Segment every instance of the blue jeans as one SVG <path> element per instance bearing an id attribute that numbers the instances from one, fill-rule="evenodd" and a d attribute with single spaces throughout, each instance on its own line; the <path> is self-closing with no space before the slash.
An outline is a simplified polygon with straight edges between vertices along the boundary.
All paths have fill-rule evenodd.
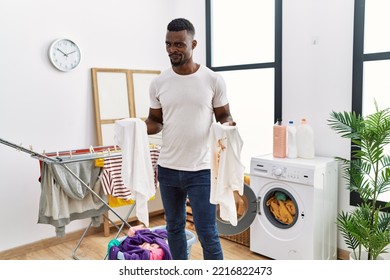
<path id="1" fill-rule="evenodd" d="M 223 254 L 216 223 L 216 206 L 209 202 L 210 196 L 210 169 L 195 171 L 183 171 L 170 169 L 158 166 L 158 174 L 159 186 L 166 218 L 168 237 L 168 242 L 173 260 L 186 260 L 188 251 L 185 231 L 186 221 L 186 204 L 187 196 L 190 201 L 194 223 L 197 235 L 203 250 L 203 258 L 206 260 L 223 260 Z"/>

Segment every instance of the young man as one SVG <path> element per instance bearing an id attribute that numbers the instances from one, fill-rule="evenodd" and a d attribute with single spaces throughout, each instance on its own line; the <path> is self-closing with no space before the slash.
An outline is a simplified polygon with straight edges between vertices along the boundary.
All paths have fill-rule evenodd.
<path id="1" fill-rule="evenodd" d="M 167 27 L 166 40 L 166 48 L 172 67 L 164 71 L 150 84 L 150 104 L 149 115 L 146 121 L 148 134 L 154 134 L 162 131 L 162 145 L 158 162 L 158 177 L 160 190 L 167 223 L 168 241 L 173 259 L 187 259 L 187 244 L 185 231 L 186 219 L 186 204 L 187 196 L 190 201 L 196 232 L 202 247 L 204 259 L 223 259 L 223 254 L 216 225 L 216 206 L 210 203 L 210 157 L 208 141 L 210 127 L 213 121 L 213 115 L 217 122 L 235 125 L 230 112 L 225 83 L 221 76 L 204 66 L 193 61 L 193 52 L 198 42 L 194 39 L 195 29 L 191 22 L 182 18 L 171 20 Z"/>

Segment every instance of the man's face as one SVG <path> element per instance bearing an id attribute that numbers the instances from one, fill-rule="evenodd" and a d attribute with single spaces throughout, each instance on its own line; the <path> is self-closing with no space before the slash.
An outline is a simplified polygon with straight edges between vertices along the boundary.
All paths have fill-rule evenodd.
<path id="1" fill-rule="evenodd" d="M 186 30 L 182 30 L 184 31 L 180 31 L 174 32 L 168 31 L 166 35 L 166 49 L 171 61 L 172 66 L 180 66 L 186 64 L 192 57 L 193 48 L 196 46 L 196 41 L 192 37 Z"/>

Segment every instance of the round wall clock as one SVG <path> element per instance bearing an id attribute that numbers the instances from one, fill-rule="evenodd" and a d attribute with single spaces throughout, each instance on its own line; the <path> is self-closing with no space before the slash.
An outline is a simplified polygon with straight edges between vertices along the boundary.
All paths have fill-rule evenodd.
<path id="1" fill-rule="evenodd" d="M 56 39 L 51 45 L 49 49 L 49 57 L 51 62 L 58 70 L 66 72 L 74 69 L 80 64 L 81 60 L 81 52 L 79 46 L 71 40 L 67 39 Z"/>

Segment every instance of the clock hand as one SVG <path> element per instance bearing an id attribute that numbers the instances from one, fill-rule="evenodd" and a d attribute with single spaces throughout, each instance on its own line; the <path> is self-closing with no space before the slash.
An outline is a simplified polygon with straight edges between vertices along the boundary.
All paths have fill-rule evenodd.
<path id="1" fill-rule="evenodd" d="M 71 54 L 76 52 L 77 51 L 73 51 L 71 52 L 66 54 L 66 56 L 70 55 Z"/>
<path id="2" fill-rule="evenodd" d="M 62 51 L 61 49 L 57 48 L 57 50 L 61 52 L 63 55 L 67 57 L 67 54 Z"/>

